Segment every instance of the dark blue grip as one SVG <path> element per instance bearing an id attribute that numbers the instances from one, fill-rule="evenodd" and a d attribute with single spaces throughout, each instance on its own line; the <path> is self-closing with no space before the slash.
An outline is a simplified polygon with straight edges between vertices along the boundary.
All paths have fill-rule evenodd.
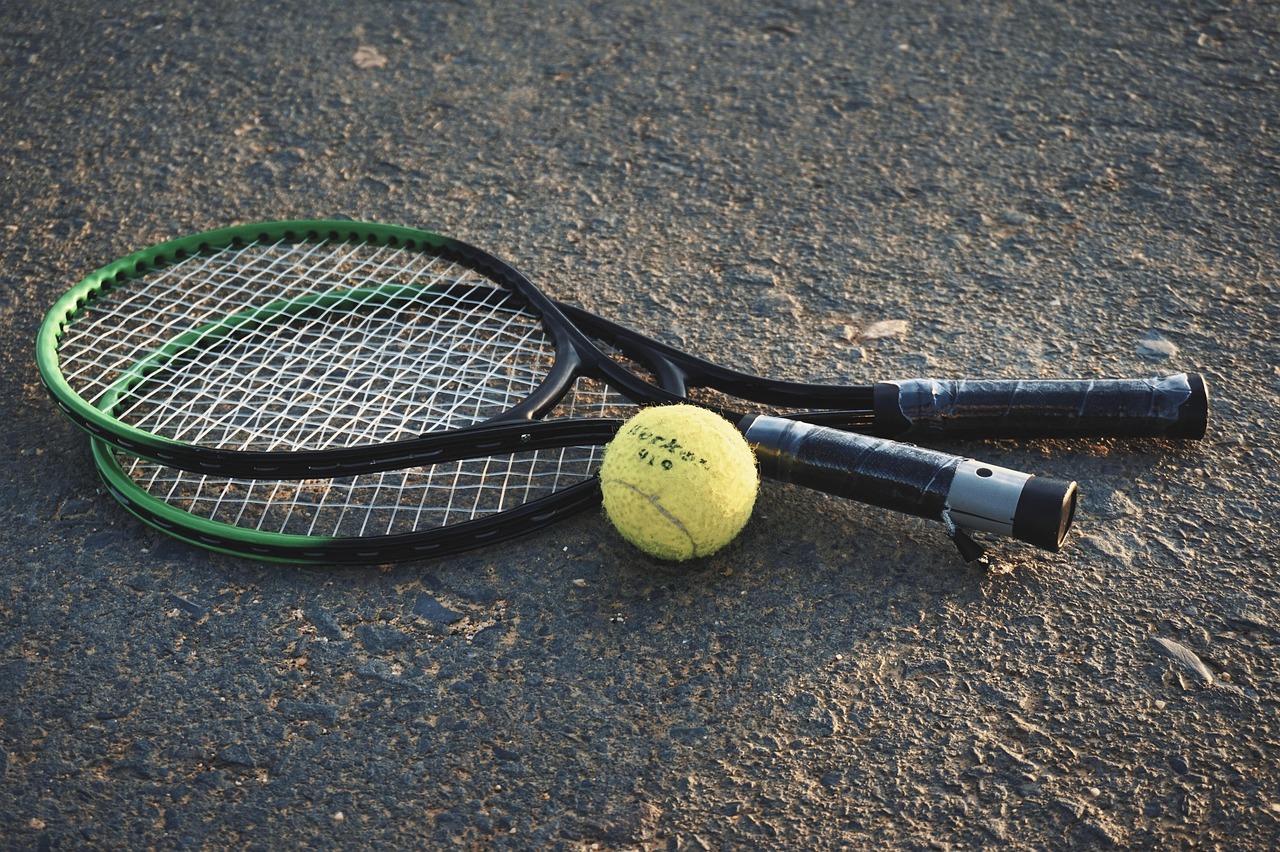
<path id="1" fill-rule="evenodd" d="M 785 419 L 760 417 L 754 420 L 746 435 L 757 456 L 762 476 L 779 481 L 791 482 L 838 496 L 909 514 L 936 520 L 942 517 L 956 468 L 962 459 L 956 456 L 870 436 Z"/>
<path id="2" fill-rule="evenodd" d="M 1208 391 L 1202 376 L 1183 373 L 1162 378 L 1105 380 L 978 380 L 913 379 L 878 383 L 875 388 L 875 433 L 887 437 L 935 438 L 1050 438 L 1054 437 L 1203 438 L 1208 422 Z"/>
<path id="3" fill-rule="evenodd" d="M 756 453 L 762 477 L 790 482 L 881 507 L 942 522 L 954 538 L 959 527 L 982 530 L 1013 537 L 1052 551 L 1060 548 L 1073 519 L 1077 488 L 1074 482 L 1052 480 L 916 446 L 784 418 L 751 415 L 738 425 Z"/>

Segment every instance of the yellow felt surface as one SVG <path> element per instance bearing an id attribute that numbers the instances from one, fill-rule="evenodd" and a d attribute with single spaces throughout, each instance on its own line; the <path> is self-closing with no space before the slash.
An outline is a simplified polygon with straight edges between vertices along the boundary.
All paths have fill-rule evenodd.
<path id="1" fill-rule="evenodd" d="M 755 459 L 744 438 L 732 425 L 711 411 L 687 405 L 647 408 L 626 423 L 608 446 L 600 473 L 606 513 L 623 537 L 651 555 L 664 559 L 683 560 L 710 555 L 732 540 L 750 519 L 758 488 Z"/>

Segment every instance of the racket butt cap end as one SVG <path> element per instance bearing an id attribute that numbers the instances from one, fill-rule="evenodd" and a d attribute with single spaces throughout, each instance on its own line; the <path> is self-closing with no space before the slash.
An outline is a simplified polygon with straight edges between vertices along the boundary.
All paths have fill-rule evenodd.
<path id="1" fill-rule="evenodd" d="M 1031 478 L 1025 483 L 1015 512 L 1013 524 L 1013 537 L 1043 549 L 1055 552 L 1060 550 L 1073 521 L 1078 497 L 1078 483 L 1037 476 Z"/>
<path id="2" fill-rule="evenodd" d="M 1191 391 L 1190 396 L 1179 407 L 1177 421 L 1165 435 L 1170 438 L 1201 439 L 1206 434 L 1209 416 L 1209 401 L 1207 384 L 1201 375 L 1194 373 L 1187 373 L 1186 378 Z"/>

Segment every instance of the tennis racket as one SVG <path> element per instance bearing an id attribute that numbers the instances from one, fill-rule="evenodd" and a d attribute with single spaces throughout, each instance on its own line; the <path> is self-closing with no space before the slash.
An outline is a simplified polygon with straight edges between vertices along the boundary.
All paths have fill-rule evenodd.
<path id="1" fill-rule="evenodd" d="M 63 410 L 98 439 L 167 467 L 233 478 L 337 477 L 398 470 L 466 457 L 490 456 L 598 443 L 594 430 L 617 428 L 607 421 L 543 420 L 580 378 L 594 378 L 633 402 L 678 402 L 696 379 L 732 399 L 795 403 L 818 386 L 775 383 L 723 371 L 659 345 L 641 353 L 643 338 L 599 321 L 596 330 L 648 365 L 651 383 L 609 355 L 526 278 L 494 256 L 446 237 L 390 226 L 315 221 L 254 225 L 196 235 L 144 250 L 95 272 L 57 302 L 40 331 L 37 356 L 45 383 Z M 762 473 L 949 523 L 970 508 L 995 531 L 1056 550 L 1070 522 L 1075 486 L 981 465 L 983 476 L 962 467 L 957 457 L 704 402 L 737 422 L 760 454 Z M 1199 377 L 1182 377 L 1186 387 L 1148 382 L 1130 390 L 1111 434 L 1193 435 L 1207 417 L 1207 396 Z M 876 388 L 828 388 L 805 403 L 835 409 L 806 417 L 876 430 Z M 991 406 L 989 389 L 978 407 L 961 399 L 935 411 L 964 412 L 970 430 L 978 420 L 1018 435 L 1027 427 L 1008 414 L 969 416 Z M 1053 434 L 1072 434 L 1100 419 L 1063 414 L 1049 417 Z M 898 428 L 931 407 L 907 401 L 899 390 Z M 1019 503 L 1026 489 L 1039 495 L 1019 524 L 1004 507 Z M 1059 382 L 1051 388 L 1018 387 L 1019 400 L 1066 394 Z M 1101 393 L 1090 387 L 1072 387 L 1074 412 Z M 953 483 L 975 481 L 954 495 Z"/>
<path id="2" fill-rule="evenodd" d="M 430 452 L 460 428 L 530 421 L 548 413 L 579 376 L 592 375 L 636 402 L 674 402 L 701 386 L 729 398 L 714 406 L 730 416 L 756 404 L 812 410 L 795 417 L 891 437 L 944 436 L 1026 437 L 1085 436 L 1198 437 L 1207 423 L 1207 392 L 1200 376 L 1182 374 L 1154 380 L 1072 381 L 947 381 L 924 379 L 846 387 L 779 382 L 725 370 L 582 311 L 557 305 L 498 257 L 444 236 L 389 226 L 317 221 L 246 226 L 190 236 L 135 253 L 86 277 L 54 305 L 39 331 L 37 358 L 43 381 L 66 414 L 93 434 L 135 455 L 186 469 L 242 475 L 294 476 L 352 474 L 430 460 Z M 648 381 L 601 351 L 589 335 L 609 341 L 649 370 Z"/>
<path id="3" fill-rule="evenodd" d="M 528 533 L 600 503 L 597 473 L 604 445 L 621 421 L 597 420 L 597 443 L 489 456 L 455 458 L 463 449 L 440 453 L 432 465 L 346 477 L 302 480 L 249 480 L 183 471 L 126 454 L 97 438 L 91 440 L 95 462 L 108 491 L 137 518 L 171 536 L 216 551 L 267 560 L 332 564 L 385 562 L 443 556 Z M 897 454 L 867 454 L 855 468 L 843 456 L 827 466 L 826 490 L 889 508 L 941 521 L 967 562 L 980 559 L 985 551 L 963 529 L 978 529 L 1020 538 L 1049 550 L 1058 550 L 1071 523 L 1076 497 L 1075 483 L 1062 483 L 927 450 L 910 448 Z M 925 488 L 916 484 L 929 472 L 935 475 Z"/>
<path id="4" fill-rule="evenodd" d="M 582 377 L 547 416 L 572 425 L 572 433 L 556 437 L 577 444 L 486 455 L 481 447 L 458 442 L 436 450 L 436 463 L 344 477 L 297 480 L 253 480 L 190 472 L 131 456 L 98 439 L 90 439 L 96 464 L 107 490 L 133 515 L 168 535 L 211 550 L 263 560 L 321 564 L 378 563 L 443 556 L 529 533 L 601 503 L 597 475 L 605 442 L 638 407 L 599 382 Z"/>
<path id="5" fill-rule="evenodd" d="M 108 491 L 135 516 L 169 535 L 212 550 L 260 559 L 330 564 L 384 562 L 440 556 L 522 535 L 599 503 L 597 472 L 605 443 L 638 406 L 598 381 L 581 376 L 543 422 L 527 424 L 532 431 L 555 427 L 552 443 L 574 440 L 578 444 L 484 456 L 490 434 L 510 433 L 510 427 L 469 429 L 461 433 L 472 438 L 435 449 L 436 464 L 348 477 L 277 481 L 238 479 L 171 468 L 121 452 L 98 438 L 92 438 L 94 459 Z M 983 499 L 965 496 L 961 483 L 996 475 L 997 470 L 966 460 L 906 447 L 865 461 L 852 479 L 842 458 L 830 470 L 832 492 L 852 488 L 873 493 L 877 504 L 942 520 L 966 560 L 981 558 L 983 549 L 959 530 L 958 524 L 1010 533 L 1019 505 L 1004 505 L 1009 517 L 996 521 L 971 515 Z M 1031 511 L 1039 489 L 1031 488 L 1023 515 L 1058 520 L 1060 528 L 1036 534 L 1044 548 L 1059 545 L 1072 518 L 1062 514 L 1061 501 L 1074 502 L 1074 488 L 1064 494 L 1055 487 L 1048 489 L 1049 505 L 1042 511 Z M 919 480 L 931 469 L 940 483 L 955 464 L 945 505 L 939 505 L 936 487 L 922 491 L 898 480 Z M 621 360 L 623 354 L 599 340 L 601 350 Z M 525 446 L 535 443 L 530 431 L 523 432 Z M 1014 474 L 1011 483 L 1019 486 L 1024 476 Z"/>

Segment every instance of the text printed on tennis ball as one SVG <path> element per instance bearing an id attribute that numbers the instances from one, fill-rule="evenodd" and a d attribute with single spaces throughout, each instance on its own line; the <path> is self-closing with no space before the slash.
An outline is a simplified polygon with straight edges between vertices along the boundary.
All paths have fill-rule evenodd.
<path id="1" fill-rule="evenodd" d="M 684 447 L 674 438 L 669 439 L 640 425 L 634 425 L 627 431 L 628 435 L 648 444 L 648 447 L 641 447 L 637 452 L 637 457 L 651 466 L 660 467 L 664 470 L 672 470 L 677 462 L 690 463 L 710 471 L 710 465 L 707 459 Z M 650 451 L 650 446 L 656 451 L 665 451 L 668 457 L 664 457 L 658 452 Z"/>

